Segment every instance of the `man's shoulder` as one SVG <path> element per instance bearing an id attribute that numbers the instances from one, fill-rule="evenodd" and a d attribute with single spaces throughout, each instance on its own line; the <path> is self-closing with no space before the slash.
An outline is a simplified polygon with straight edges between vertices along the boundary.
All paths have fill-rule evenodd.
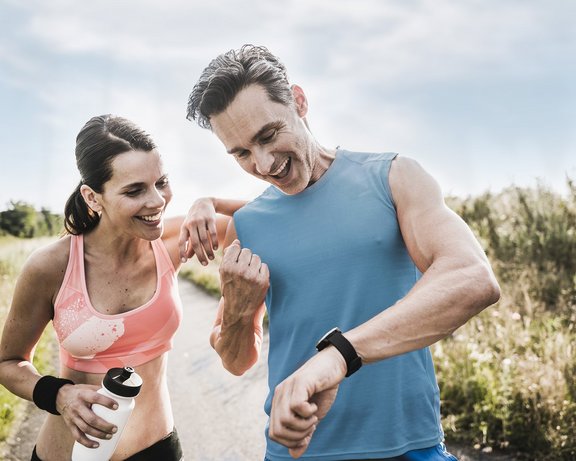
<path id="1" fill-rule="evenodd" d="M 259 195 L 247 203 L 241 208 L 234 213 L 234 217 L 257 211 L 267 206 L 267 205 L 271 200 L 275 200 L 279 195 L 277 191 L 273 186 L 269 186 Z"/>
<path id="2" fill-rule="evenodd" d="M 357 164 L 364 164 L 378 162 L 390 162 L 396 158 L 398 154 L 394 152 L 374 152 L 354 151 L 342 149 L 338 151 L 338 156 L 343 159 Z"/>

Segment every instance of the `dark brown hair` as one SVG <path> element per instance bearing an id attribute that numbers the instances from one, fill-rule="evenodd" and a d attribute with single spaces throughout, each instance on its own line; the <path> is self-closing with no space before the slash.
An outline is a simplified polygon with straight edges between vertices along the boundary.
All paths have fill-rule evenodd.
<path id="1" fill-rule="evenodd" d="M 292 102 L 293 98 L 285 66 L 265 47 L 246 44 L 238 50 L 231 50 L 218 56 L 204 70 L 189 97 L 187 109 L 187 119 L 196 121 L 201 127 L 211 129 L 210 117 L 224 111 L 240 91 L 252 84 L 258 84 L 263 86 L 271 100 L 287 105 Z"/>
<path id="2" fill-rule="evenodd" d="M 100 216 L 88 207 L 80 192 L 81 185 L 86 184 L 98 193 L 102 193 L 104 184 L 112 177 L 112 162 L 117 155 L 133 150 L 152 151 L 156 146 L 150 135 L 125 118 L 107 114 L 91 118 L 83 127 L 77 136 L 75 153 L 77 167 L 81 176 L 81 181 L 66 202 L 64 215 L 65 219 L 64 225 L 67 232 L 74 235 L 82 234 L 94 229 L 100 220 Z"/>

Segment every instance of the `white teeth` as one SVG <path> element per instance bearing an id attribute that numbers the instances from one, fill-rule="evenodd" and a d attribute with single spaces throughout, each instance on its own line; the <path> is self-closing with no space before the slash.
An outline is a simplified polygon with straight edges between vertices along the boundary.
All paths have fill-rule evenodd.
<path id="1" fill-rule="evenodd" d="M 287 164 L 289 159 L 287 158 L 279 167 L 277 170 L 271 173 L 272 176 L 275 176 L 279 174 L 283 171 Z"/>
<path id="2" fill-rule="evenodd" d="M 141 219 L 147 221 L 151 222 L 156 221 L 160 219 L 162 213 L 160 211 L 158 214 L 151 216 L 140 216 Z"/>

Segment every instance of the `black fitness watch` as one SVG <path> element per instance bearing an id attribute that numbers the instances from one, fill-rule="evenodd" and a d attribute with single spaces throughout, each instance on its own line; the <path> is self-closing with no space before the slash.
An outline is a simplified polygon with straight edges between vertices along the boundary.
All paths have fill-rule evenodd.
<path id="1" fill-rule="evenodd" d="M 345 360 L 347 365 L 347 372 L 345 376 L 348 377 L 358 370 L 362 365 L 362 361 L 352 344 L 346 339 L 338 328 L 333 328 L 322 337 L 316 345 L 316 349 L 320 351 L 326 348 L 327 346 L 332 345 L 341 353 Z"/>

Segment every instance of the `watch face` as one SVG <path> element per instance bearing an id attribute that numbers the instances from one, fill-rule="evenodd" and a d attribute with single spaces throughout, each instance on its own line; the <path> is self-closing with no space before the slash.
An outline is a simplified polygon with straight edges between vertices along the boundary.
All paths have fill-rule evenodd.
<path id="1" fill-rule="evenodd" d="M 323 342 L 333 334 L 338 331 L 339 331 L 338 327 L 334 327 L 323 336 L 318 343 L 320 343 L 319 344 Z"/>

